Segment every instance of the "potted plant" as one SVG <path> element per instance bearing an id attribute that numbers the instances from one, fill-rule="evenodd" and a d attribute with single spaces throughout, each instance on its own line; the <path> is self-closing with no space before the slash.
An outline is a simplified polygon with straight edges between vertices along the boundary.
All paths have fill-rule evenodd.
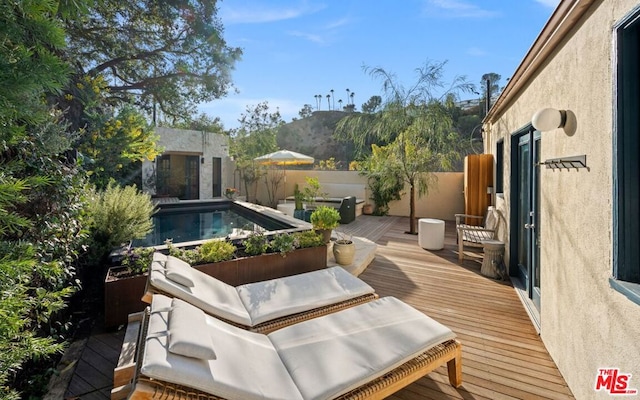
<path id="1" fill-rule="evenodd" d="M 236 196 L 238 191 L 237 190 L 236 188 L 226 188 L 225 191 L 225 197 L 231 200 L 235 199 Z"/>
<path id="2" fill-rule="evenodd" d="M 305 197 L 303 193 L 299 190 L 299 187 L 297 183 L 295 184 L 294 193 L 294 200 L 295 204 L 294 213 L 294 217 L 301 220 L 304 220 L 304 208 L 303 204 Z"/>
<path id="3" fill-rule="evenodd" d="M 334 257 L 335 261 L 340 265 L 346 266 L 352 264 L 355 256 L 355 245 L 351 237 L 351 236 L 337 232 L 338 238 L 334 241 L 332 250 Z"/>
<path id="4" fill-rule="evenodd" d="M 322 233 L 326 243 L 328 243 L 330 239 L 332 230 L 339 226 L 340 216 L 339 212 L 334 208 L 326 206 L 318 206 L 313 212 L 310 217 L 310 221 L 314 229 Z"/>

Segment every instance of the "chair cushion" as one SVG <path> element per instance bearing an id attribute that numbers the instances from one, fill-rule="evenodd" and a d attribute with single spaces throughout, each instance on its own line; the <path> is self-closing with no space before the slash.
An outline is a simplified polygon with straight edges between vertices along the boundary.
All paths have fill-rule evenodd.
<path id="1" fill-rule="evenodd" d="M 241 299 L 251 318 L 252 326 L 281 317 L 326 306 L 364 295 L 374 293 L 374 289 L 363 281 L 354 276 L 341 267 L 334 267 L 277 279 L 241 285 L 236 288 Z"/>
<path id="2" fill-rule="evenodd" d="M 417 310 L 395 298 L 386 297 L 325 316 L 306 321 L 280 329 L 268 335 L 305 399 L 310 400 L 331 399 L 356 388 L 380 376 L 438 344 L 456 337 L 450 329 L 426 316 Z"/>
<path id="3" fill-rule="evenodd" d="M 168 352 L 167 323 L 172 302 L 170 297 L 155 294 L 153 297 L 144 351 L 140 361 L 140 374 L 166 382 L 184 385 L 228 399 L 258 400 L 267 399 L 284 399 L 299 400 L 303 399 L 273 346 L 265 335 L 254 333 L 237 328 L 209 316 L 205 316 L 207 328 L 216 350 L 216 360 L 204 360 Z"/>
<path id="4" fill-rule="evenodd" d="M 193 287 L 194 285 L 191 272 L 192 269 L 190 265 L 184 261 L 172 256 L 168 256 L 165 262 L 165 273 L 167 278 L 175 282 L 188 287 Z"/>
<path id="5" fill-rule="evenodd" d="M 168 326 L 169 332 L 169 343 L 168 350 L 173 353 L 183 355 L 187 357 L 209 360 L 217 359 L 212 343 L 211 337 L 208 331 L 204 312 L 179 299 L 173 299 L 169 316 Z"/>
<path id="6" fill-rule="evenodd" d="M 192 267 L 188 263 L 180 264 L 176 263 L 174 267 L 181 269 L 187 269 L 194 284 L 192 288 L 177 283 L 167 278 L 163 264 L 169 257 L 160 253 L 155 253 L 149 277 L 149 282 L 152 287 L 159 291 L 181 299 L 201 309 L 207 314 L 215 315 L 238 324 L 246 326 L 251 326 L 251 319 L 235 288 Z"/>

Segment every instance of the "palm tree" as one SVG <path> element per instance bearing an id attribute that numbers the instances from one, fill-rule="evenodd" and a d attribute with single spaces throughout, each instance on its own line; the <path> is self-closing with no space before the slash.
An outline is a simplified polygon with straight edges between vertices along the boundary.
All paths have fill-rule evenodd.
<path id="1" fill-rule="evenodd" d="M 377 143 L 385 155 L 385 162 L 378 165 L 376 175 L 370 175 L 392 180 L 399 177 L 410 187 L 410 228 L 408 233 L 416 234 L 415 199 L 427 193 L 430 185 L 435 182 L 433 172 L 449 169 L 451 165 L 460 155 L 457 151 L 459 140 L 453 128 L 452 112 L 455 107 L 456 94 L 460 91 L 469 91 L 474 87 L 462 78 L 455 78 L 453 82 L 442 96 L 436 97 L 435 93 L 445 86 L 442 80 L 444 63 L 434 63 L 428 62 L 422 67 L 417 69 L 418 81 L 407 89 L 397 80 L 396 76 L 379 67 L 365 69 L 372 77 L 381 80 L 386 99 L 380 111 L 372 114 L 351 114 L 339 122 L 336 129 L 336 134 L 346 140 L 353 142 L 359 155 L 369 154 L 371 143 Z M 393 182 L 385 182 L 393 190 L 399 190 Z"/>
<path id="2" fill-rule="evenodd" d="M 343 103 L 342 99 L 339 99 L 338 101 L 340 109 L 342 110 L 342 103 Z"/>
<path id="3" fill-rule="evenodd" d="M 330 95 L 331 94 L 327 94 L 326 96 L 328 105 L 328 109 L 331 110 Z"/>
<path id="4" fill-rule="evenodd" d="M 348 88 L 346 89 L 347 95 L 347 105 L 349 105 L 350 91 L 350 89 Z"/>
<path id="5" fill-rule="evenodd" d="M 355 92 L 351 92 L 350 96 L 351 100 L 351 104 L 354 105 L 354 100 Z"/>
<path id="6" fill-rule="evenodd" d="M 334 90 L 332 89 L 331 88 L 330 93 L 332 98 L 333 108 L 335 111 L 335 105 Z"/>

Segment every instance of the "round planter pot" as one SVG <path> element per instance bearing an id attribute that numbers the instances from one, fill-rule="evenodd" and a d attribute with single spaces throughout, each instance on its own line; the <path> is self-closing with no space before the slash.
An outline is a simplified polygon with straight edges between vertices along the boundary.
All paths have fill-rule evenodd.
<path id="1" fill-rule="evenodd" d="M 363 214 L 367 215 L 371 215 L 373 212 L 373 205 L 369 204 L 365 204 L 363 207 L 363 211 L 362 209 Z"/>
<path id="2" fill-rule="evenodd" d="M 352 241 L 348 241 L 348 243 L 342 243 L 341 241 L 337 241 L 333 243 L 333 254 L 336 262 L 340 265 L 344 265 L 344 266 L 352 264 L 355 256 L 355 245 Z"/>
<path id="3" fill-rule="evenodd" d="M 332 229 L 317 229 L 316 232 L 322 234 L 323 238 L 325 244 L 330 242 L 331 237 Z"/>

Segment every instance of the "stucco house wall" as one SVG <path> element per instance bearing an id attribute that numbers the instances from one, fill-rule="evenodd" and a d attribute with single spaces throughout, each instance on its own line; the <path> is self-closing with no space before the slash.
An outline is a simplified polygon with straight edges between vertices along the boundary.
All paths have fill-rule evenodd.
<path id="1" fill-rule="evenodd" d="M 541 278 L 540 333 L 542 339 L 577 399 L 610 398 L 608 393 L 594 391 L 598 368 L 618 368 L 624 373 L 632 373 L 631 387 L 640 389 L 640 307 L 610 286 L 613 266 L 613 172 L 612 168 L 614 68 L 613 25 L 639 4 L 637 0 L 571 1 L 563 0 L 558 9 L 585 6 L 584 11 L 569 30 L 556 29 L 549 37 L 558 44 L 527 77 L 516 76 L 519 82 L 512 81 L 485 120 L 485 152 L 496 154 L 496 142 L 504 139 L 504 194 L 494 199 L 504 215 L 509 215 L 511 206 L 517 199 L 511 199 L 512 169 L 510 163 L 511 135 L 528 124 L 536 110 L 549 107 L 569 111 L 566 128 L 542 133 L 540 161 L 570 156 L 586 155 L 588 168 L 556 170 L 540 167 L 540 270 Z M 508 224 L 505 241 L 511 228 Z"/>
<path id="2" fill-rule="evenodd" d="M 158 127 L 154 130 L 159 137 L 158 145 L 165 150 L 162 154 L 185 155 L 195 155 L 200 156 L 201 160 L 199 174 L 199 199 L 213 199 L 213 157 L 221 158 L 222 180 L 222 193 L 226 187 L 233 187 L 233 171 L 235 167 L 229 157 L 228 151 L 229 145 L 228 136 L 203 131 L 185 130 L 162 127 Z M 156 166 L 154 161 L 144 161 L 142 167 L 143 191 L 155 195 Z"/>

